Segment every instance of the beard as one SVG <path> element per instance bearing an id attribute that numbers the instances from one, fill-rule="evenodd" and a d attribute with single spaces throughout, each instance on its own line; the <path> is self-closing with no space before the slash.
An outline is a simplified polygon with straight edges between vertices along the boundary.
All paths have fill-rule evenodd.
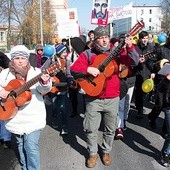
<path id="1" fill-rule="evenodd" d="M 100 19 L 104 19 L 106 16 L 107 11 L 106 9 L 104 13 L 103 13 L 100 11 L 99 10 L 98 14 L 94 8 L 94 14 L 96 17 L 96 18 Z"/>

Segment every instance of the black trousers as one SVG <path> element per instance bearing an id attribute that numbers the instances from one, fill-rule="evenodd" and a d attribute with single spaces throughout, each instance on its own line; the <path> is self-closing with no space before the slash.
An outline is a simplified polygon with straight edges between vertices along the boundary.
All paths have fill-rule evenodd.
<path id="1" fill-rule="evenodd" d="M 73 114 L 77 114 L 78 100 L 78 89 L 74 89 L 70 88 L 69 91 L 69 96 L 71 101 L 72 111 Z"/>
<path id="2" fill-rule="evenodd" d="M 144 93 L 142 89 L 142 85 L 143 81 L 144 81 L 142 76 L 141 75 L 137 75 L 136 77 L 135 90 L 135 105 L 138 111 L 138 114 L 143 114 L 143 103 Z"/>
<path id="3" fill-rule="evenodd" d="M 151 121 L 155 121 L 158 117 L 162 110 L 163 106 L 163 98 L 164 94 L 157 90 L 156 91 L 155 100 L 155 104 L 153 108 L 149 114 L 148 113 L 148 117 Z"/>

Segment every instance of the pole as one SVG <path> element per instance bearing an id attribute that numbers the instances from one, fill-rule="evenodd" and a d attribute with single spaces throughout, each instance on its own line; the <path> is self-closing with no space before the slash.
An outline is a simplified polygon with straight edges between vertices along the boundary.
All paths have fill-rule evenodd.
<path id="1" fill-rule="evenodd" d="M 42 0 L 39 0 L 40 6 L 40 12 L 39 10 L 40 14 L 40 27 L 41 41 L 42 46 L 43 44 L 43 32 L 42 19 Z"/>

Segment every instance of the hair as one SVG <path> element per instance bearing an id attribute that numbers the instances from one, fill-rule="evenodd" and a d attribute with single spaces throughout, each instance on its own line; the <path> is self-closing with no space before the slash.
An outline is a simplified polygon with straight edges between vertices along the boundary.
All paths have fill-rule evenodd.
<path id="1" fill-rule="evenodd" d="M 148 32 L 146 31 L 141 31 L 139 34 L 139 39 L 142 39 L 146 36 L 148 36 Z"/>
<path id="2" fill-rule="evenodd" d="M 63 37 L 62 42 L 68 42 L 66 38 L 64 38 Z"/>
<path id="3" fill-rule="evenodd" d="M 94 34 L 94 30 L 90 30 L 88 33 L 88 36 L 90 36 L 90 34 Z"/>

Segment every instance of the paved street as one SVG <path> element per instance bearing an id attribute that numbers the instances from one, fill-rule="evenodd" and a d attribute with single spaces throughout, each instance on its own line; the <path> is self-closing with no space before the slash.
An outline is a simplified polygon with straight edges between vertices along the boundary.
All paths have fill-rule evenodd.
<path id="1" fill-rule="evenodd" d="M 113 146 L 111 153 L 112 159 L 113 157 L 113 162 L 111 166 L 107 167 L 102 164 L 100 157 L 99 158 L 96 167 L 92 170 L 163 170 L 167 169 L 160 164 L 160 156 L 159 156 L 164 140 L 160 135 L 163 122 L 163 112 L 160 116 L 157 121 L 157 128 L 154 132 L 149 128 L 147 116 L 149 110 L 146 106 L 145 109 L 146 110 L 143 120 L 136 119 L 136 111 L 133 109 L 131 109 L 128 120 L 127 125 L 128 129 L 124 133 L 124 140 L 115 140 Z M 88 169 L 85 165 L 85 159 L 87 156 L 85 138 L 82 127 L 83 115 L 82 113 L 81 115 L 75 118 L 69 118 L 69 135 L 64 137 L 60 137 L 60 128 L 56 130 L 48 125 L 45 128 L 42 133 L 40 141 L 41 159 L 41 166 L 42 170 L 84 170 Z M 19 170 L 21 169 L 18 162 L 17 157 L 16 158 L 17 153 L 14 140 L 12 150 L 4 150 L 0 145 L 0 170 Z M 99 152 L 100 150 L 100 146 L 102 142 L 101 138 L 102 134 L 102 125 L 99 132 Z M 50 120 L 48 120 L 48 124 L 50 125 Z M 81 110 L 81 107 L 78 109 Z"/>

